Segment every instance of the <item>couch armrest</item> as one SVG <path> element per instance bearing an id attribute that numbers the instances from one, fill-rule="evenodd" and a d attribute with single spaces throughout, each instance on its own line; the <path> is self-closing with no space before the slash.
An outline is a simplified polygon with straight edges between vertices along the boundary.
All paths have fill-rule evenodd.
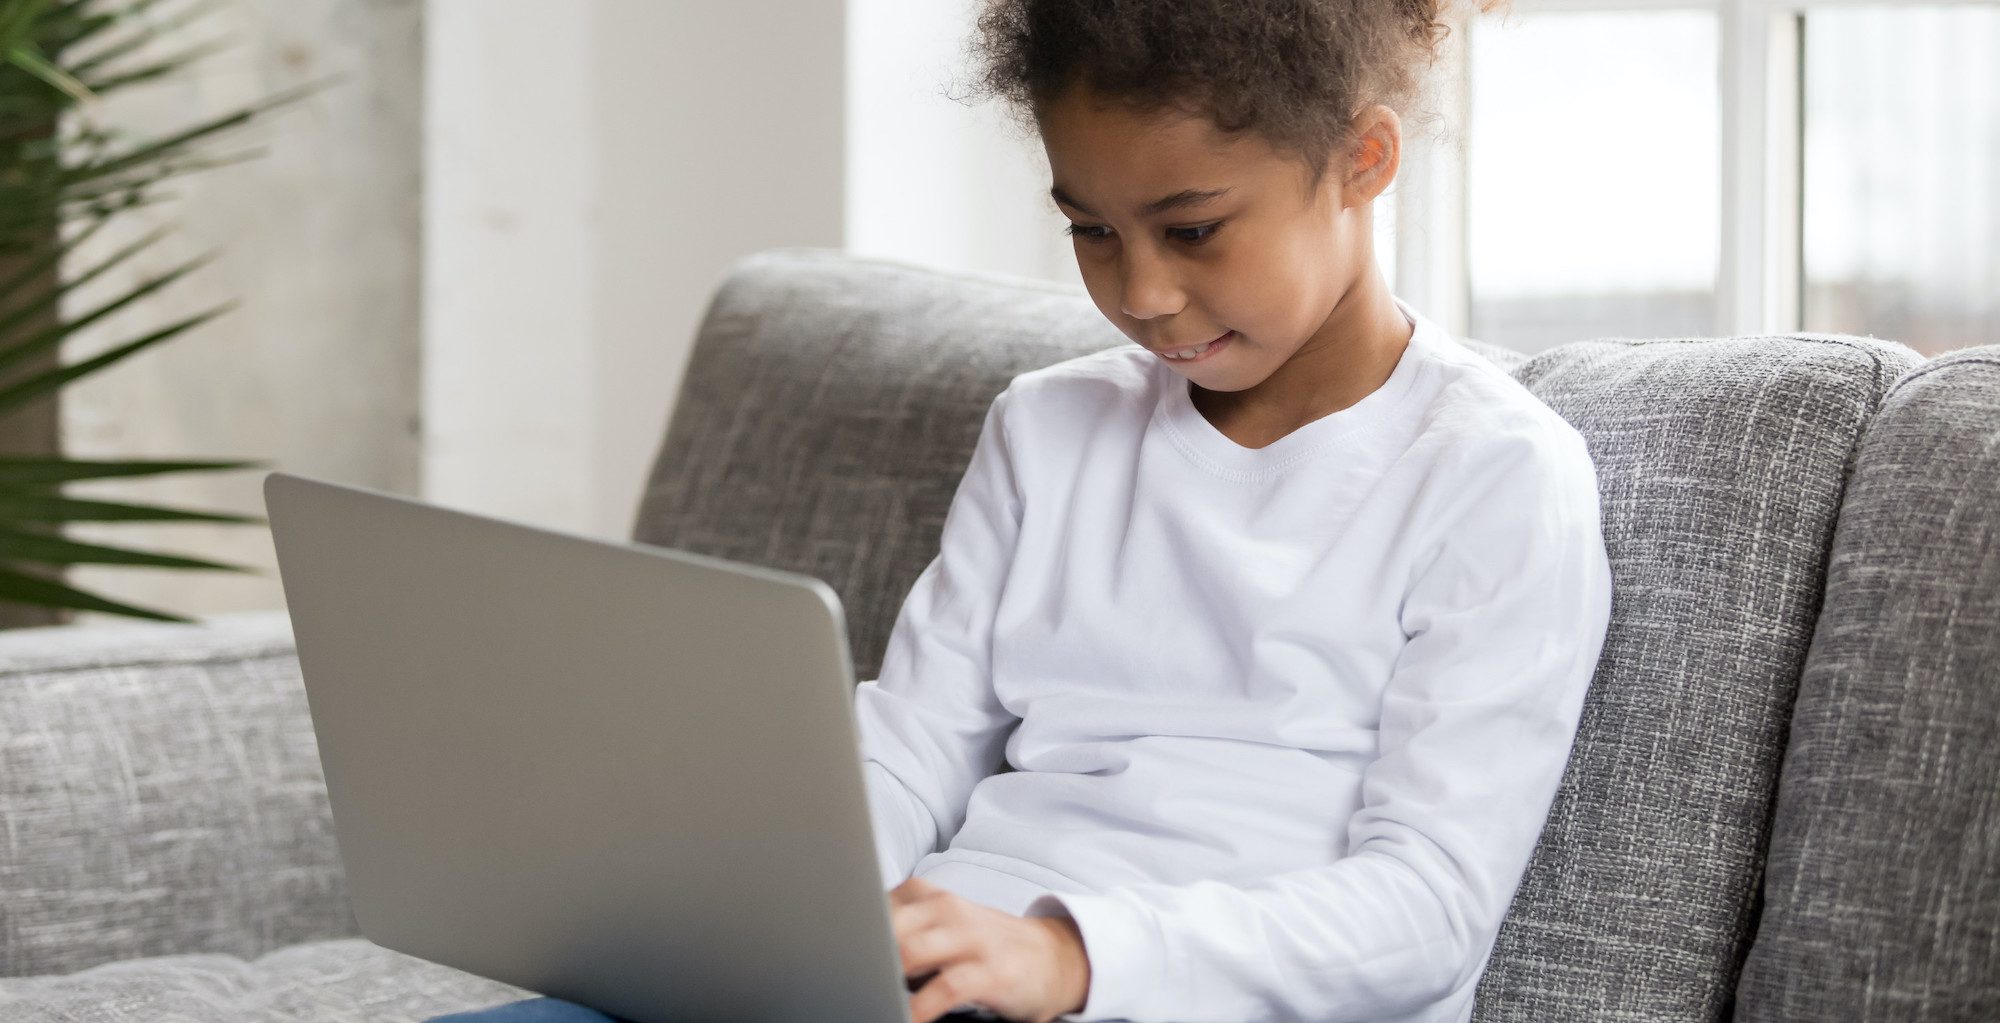
<path id="1" fill-rule="evenodd" d="M 0 632 L 0 926 L 0 976 L 65 973 L 121 958 L 175 953 L 222 952 L 249 957 L 296 941 L 358 934 L 349 906 L 288 616 L 283 610 L 221 614 L 195 624 L 136 622 L 43 627 Z"/>

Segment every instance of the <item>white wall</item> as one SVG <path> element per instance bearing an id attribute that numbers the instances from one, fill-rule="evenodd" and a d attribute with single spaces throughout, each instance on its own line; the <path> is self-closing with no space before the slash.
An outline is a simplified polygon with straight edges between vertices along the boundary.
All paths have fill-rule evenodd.
<path id="1" fill-rule="evenodd" d="M 611 539 L 627 536 L 701 313 L 729 261 L 778 245 L 840 246 L 843 216 L 841 3 L 603 0 L 565 6 L 562 20 L 534 0 L 430 0 L 426 232 L 426 500 Z"/>
<path id="2" fill-rule="evenodd" d="M 174 312 L 236 296 L 243 310 L 77 387 L 65 427 L 79 456 L 274 457 L 279 467 L 553 528 L 612 538 L 627 536 L 702 312 L 731 260 L 776 245 L 816 245 L 952 267 L 1078 281 L 1038 142 L 1012 134 L 996 101 L 967 106 L 946 98 L 970 25 L 973 0 L 850 0 L 844 3 L 594 0 L 555 7 L 529 0 L 317 0 L 314 4 L 236 4 L 230 29 L 250 42 L 250 56 L 116 112 L 137 129 L 167 128 L 320 73 L 345 72 L 349 82 L 268 128 L 266 157 L 185 185 L 183 204 L 145 221 L 179 218 L 191 236 L 162 257 L 218 249 L 224 256 Z M 191 614 L 283 605 L 268 533 L 259 527 L 121 526 L 76 528 L 76 535 L 257 565 L 266 575 L 89 568 L 77 574 L 111 595 Z M 259 473 L 108 484 L 90 493 L 263 514 Z"/>
<path id="3" fill-rule="evenodd" d="M 289 0 L 285 3 L 228 2 L 125 59 L 128 68 L 217 39 L 229 46 L 171 77 L 111 93 L 91 116 L 100 124 L 156 139 L 336 72 L 345 79 L 299 103 L 260 117 L 209 151 L 220 156 L 256 151 L 254 159 L 165 181 L 155 192 L 171 201 L 124 212 L 64 263 L 69 278 L 158 226 L 173 228 L 166 238 L 125 265 L 66 296 L 62 311 L 69 320 L 190 259 L 212 252 L 214 261 L 65 341 L 63 359 L 72 364 L 216 305 L 235 301 L 236 309 L 65 387 L 61 395 L 61 444 L 71 458 L 270 459 L 278 468 L 406 493 L 418 484 L 419 151 L 423 9 L 415 0 Z M 72 524 L 64 533 L 82 541 L 251 566 L 263 574 L 80 565 L 68 573 L 73 585 L 123 602 L 186 614 L 277 606 L 281 599 L 269 531 L 255 524 L 113 522 Z M 262 516 L 261 469 L 80 482 L 64 488 L 70 496 Z M 82 612 L 78 625 L 115 617 Z M 163 16 L 185 13 L 187 5 L 164 5 Z"/>
<path id="4" fill-rule="evenodd" d="M 841 246 L 845 221 L 843 141 L 845 129 L 843 27 L 847 5 L 839 0 L 676 0 L 598 0 L 594 111 L 600 148 L 595 190 L 602 215 L 597 236 L 599 402 L 594 414 L 595 528 L 609 535 L 628 536 L 642 484 L 656 452 L 697 324 L 727 264 L 744 255 L 781 245 Z"/>
<path id="5" fill-rule="evenodd" d="M 423 115 L 423 470 L 418 496 L 450 506 L 495 513 L 546 525 L 576 527 L 593 521 L 595 466 L 584 456 L 594 435 L 596 316 L 595 183 L 597 126 L 591 115 L 595 5 L 575 4 L 560 18 L 534 17 L 541 5 L 527 0 L 431 0 L 424 58 L 427 103 Z"/>
<path id="6" fill-rule="evenodd" d="M 847 246 L 851 251 L 960 269 L 1019 274 L 1082 285 L 1063 218 L 1048 196 L 1049 169 L 1038 139 L 1019 137 L 998 99 L 956 101 L 945 95 L 966 96 L 966 50 L 977 5 L 974 0 L 849 0 L 846 145 L 848 230 Z"/>

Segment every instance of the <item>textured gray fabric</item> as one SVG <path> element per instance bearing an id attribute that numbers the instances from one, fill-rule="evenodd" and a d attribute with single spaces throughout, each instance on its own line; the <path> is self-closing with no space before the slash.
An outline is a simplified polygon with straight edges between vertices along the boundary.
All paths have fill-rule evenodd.
<path id="1" fill-rule="evenodd" d="M 1564 781 L 1479 990 L 1474 1019 L 1485 1021 L 1717 1021 L 1726 1019 L 1750 920 L 1788 712 L 1818 609 L 1827 550 L 1857 437 L 1891 382 L 1920 357 L 1901 345 L 1867 339 L 1801 334 L 1788 337 L 1592 341 L 1564 345 L 1526 359 L 1513 374 L 1584 434 L 1597 467 L 1606 541 L 1613 573 L 1612 620 Z"/>
<path id="2" fill-rule="evenodd" d="M 282 610 L 216 616 L 200 624 L 133 623 L 35 628 L 0 633 L 0 816 L 7 854 L 0 858 L 0 976 L 67 972 L 114 960 L 166 953 L 217 952 L 248 956 L 307 939 L 358 934 L 347 900 L 288 618 Z"/>
<path id="3" fill-rule="evenodd" d="M 1738 1018 L 1747 1021 L 2000 1021 L 2000 744 L 2000 506 L 2000 346 L 1941 356 L 1899 380 L 1865 436 L 1834 541 L 1825 604 L 1798 690 L 1770 844 L 1762 918 L 1738 988 Z"/>
<path id="4" fill-rule="evenodd" d="M 857 680 L 874 679 L 897 611 L 922 568 L 935 556 L 946 510 L 967 463 L 987 406 L 1015 374 L 1101 349 L 1129 344 L 1078 289 L 999 275 L 957 272 L 821 249 L 797 248 L 760 252 L 734 264 L 708 308 L 638 512 L 634 540 L 814 575 L 830 584 L 845 605 Z M 1497 361 L 1521 356 L 1476 341 L 1467 347 Z"/>
<path id="5" fill-rule="evenodd" d="M 249 961 L 225 954 L 183 954 L 105 964 L 68 975 L 0 979 L 0 1023 L 403 1023 L 535 997 L 533 992 L 385 949 L 359 937 L 296 944 Z"/>

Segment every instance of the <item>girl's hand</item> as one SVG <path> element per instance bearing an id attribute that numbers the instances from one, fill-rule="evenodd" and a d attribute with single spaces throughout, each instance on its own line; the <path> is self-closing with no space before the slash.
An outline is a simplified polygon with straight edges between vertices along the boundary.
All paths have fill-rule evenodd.
<path id="1" fill-rule="evenodd" d="M 893 926 L 905 976 L 924 980 L 910 1000 L 913 1023 L 928 1023 L 966 1003 L 976 1003 L 1012 1021 L 1048 1023 L 1060 1015 L 1082 1009 L 1087 995 L 1091 968 L 1076 924 L 1065 917 L 1020 917 L 968 900 L 920 878 L 911 878 L 888 892 Z"/>

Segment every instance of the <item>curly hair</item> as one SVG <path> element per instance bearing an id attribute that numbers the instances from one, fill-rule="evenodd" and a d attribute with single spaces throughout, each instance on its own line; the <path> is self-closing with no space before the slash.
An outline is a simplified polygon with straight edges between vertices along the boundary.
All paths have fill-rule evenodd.
<path id="1" fill-rule="evenodd" d="M 1364 105 L 1382 103 L 1404 114 L 1423 94 L 1427 74 L 1449 32 L 1449 9 L 1462 0 L 987 0 L 970 43 L 974 94 L 1002 96 L 1024 134 L 1038 130 L 1041 108 L 1077 84 L 1138 111 L 1173 111 L 1207 116 L 1226 135 L 1254 131 L 1273 147 L 1304 161 L 1315 187 L 1332 155 L 1355 144 L 1350 120 Z M 1485 13 L 1503 9 L 1510 0 L 1463 0 Z"/>

